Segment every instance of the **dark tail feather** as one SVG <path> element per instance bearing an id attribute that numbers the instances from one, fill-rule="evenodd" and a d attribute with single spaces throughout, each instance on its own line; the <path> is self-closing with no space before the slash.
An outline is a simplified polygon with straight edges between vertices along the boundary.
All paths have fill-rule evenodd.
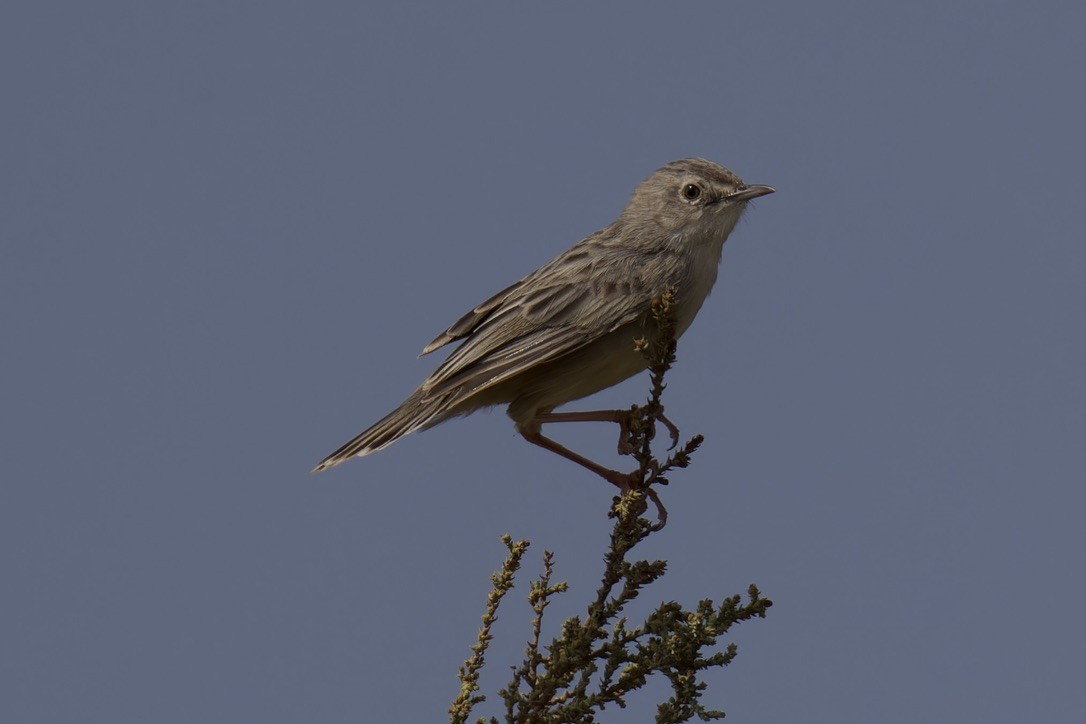
<path id="1" fill-rule="evenodd" d="M 439 423 L 447 409 L 450 396 L 446 395 L 435 398 L 426 398 L 417 390 L 395 410 L 329 455 L 311 471 L 315 473 L 334 466 L 354 456 L 362 457 L 385 447 L 401 437 L 414 431 Z"/>

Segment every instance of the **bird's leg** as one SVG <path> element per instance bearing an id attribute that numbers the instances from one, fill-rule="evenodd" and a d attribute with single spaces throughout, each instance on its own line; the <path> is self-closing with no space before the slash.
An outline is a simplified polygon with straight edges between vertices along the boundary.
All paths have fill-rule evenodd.
<path id="1" fill-rule="evenodd" d="M 620 426 L 620 435 L 618 445 L 618 452 L 622 455 L 632 454 L 634 448 L 630 440 L 631 420 L 637 410 L 622 410 L 614 409 L 576 412 L 548 413 L 538 415 L 536 419 L 540 424 L 566 422 L 614 422 Z M 664 414 L 663 408 L 659 407 L 652 417 L 666 426 L 671 437 L 671 444 L 669 450 L 674 449 L 678 443 L 680 434 L 679 430 Z"/>
<path id="2" fill-rule="evenodd" d="M 632 412 L 624 410 L 602 410 L 579 413 L 545 413 L 525 423 L 518 423 L 516 427 L 519 433 L 529 442 L 560 455 L 590 470 L 614 485 L 624 494 L 630 491 L 634 485 L 642 483 L 642 469 L 629 473 L 623 473 L 605 467 L 581 455 L 542 435 L 540 429 L 542 424 L 548 422 L 583 421 L 609 421 L 618 423 L 622 427 L 623 437 L 620 441 L 620 452 L 628 434 Z M 658 530 L 663 528 L 667 520 L 667 511 L 655 490 L 646 485 L 644 490 L 657 509 L 658 520 L 654 527 Z M 677 439 L 678 429 L 664 417 L 661 410 L 655 418 L 664 422 L 672 435 L 673 439 Z M 659 473 L 657 461 L 653 460 L 649 463 L 651 469 L 646 480 L 651 483 Z"/>
<path id="3" fill-rule="evenodd" d="M 539 415 L 536 419 L 541 424 L 565 422 L 613 422 L 618 424 L 620 428 L 620 434 L 617 448 L 620 455 L 628 455 L 632 453 L 634 448 L 629 439 L 631 416 L 631 410 L 600 410 L 576 412 L 548 413 Z"/>
<path id="4" fill-rule="evenodd" d="M 541 420 L 537 419 L 525 424 L 517 424 L 517 430 L 527 441 L 564 457 L 590 470 L 619 488 L 623 493 L 630 490 L 631 483 L 636 474 L 622 473 L 605 467 L 585 457 L 566 448 L 557 442 L 542 435 L 540 431 L 540 424 Z"/>

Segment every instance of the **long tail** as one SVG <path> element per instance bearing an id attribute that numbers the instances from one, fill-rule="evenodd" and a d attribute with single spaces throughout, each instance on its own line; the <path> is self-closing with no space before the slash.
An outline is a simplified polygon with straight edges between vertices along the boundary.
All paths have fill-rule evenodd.
<path id="1" fill-rule="evenodd" d="M 425 397 L 420 390 L 416 390 L 395 410 L 329 455 L 310 472 L 315 473 L 334 466 L 354 456 L 361 457 L 382 449 L 398 439 L 414 431 L 432 426 L 443 420 L 449 408 L 452 395 L 443 395 L 436 397 Z"/>

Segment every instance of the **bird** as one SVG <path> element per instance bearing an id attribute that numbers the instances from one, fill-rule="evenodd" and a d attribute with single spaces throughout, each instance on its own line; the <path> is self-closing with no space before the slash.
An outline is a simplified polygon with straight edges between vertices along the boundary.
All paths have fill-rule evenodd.
<path id="1" fill-rule="evenodd" d="M 646 369 L 648 362 L 634 342 L 657 335 L 652 302 L 671 289 L 674 336 L 678 339 L 691 324 L 716 281 L 723 246 L 751 200 L 776 192 L 772 186 L 745 183 L 727 168 L 703 158 L 684 158 L 665 164 L 637 185 L 617 220 L 580 241 L 547 264 L 476 305 L 423 348 L 420 357 L 456 341 L 461 343 L 397 408 L 327 456 L 311 472 L 326 470 L 353 457 L 363 457 L 382 449 L 405 435 L 484 408 L 505 404 L 517 431 L 528 441 L 581 465 L 623 489 L 628 489 L 629 476 L 607 468 L 568 449 L 542 434 L 543 424 L 582 421 L 624 422 L 630 411 L 553 412 L 556 408 L 614 385 Z M 677 442 L 677 429 L 660 415 Z"/>

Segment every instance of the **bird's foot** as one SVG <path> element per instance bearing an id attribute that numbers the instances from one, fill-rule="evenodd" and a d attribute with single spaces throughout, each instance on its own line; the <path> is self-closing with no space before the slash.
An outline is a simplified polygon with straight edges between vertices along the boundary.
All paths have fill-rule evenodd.
<path id="1" fill-rule="evenodd" d="M 673 450 L 679 444 L 680 432 L 677 426 L 666 417 L 662 407 L 655 410 L 633 407 L 625 419 L 615 420 L 620 426 L 620 435 L 617 449 L 620 455 L 631 455 L 637 450 L 637 435 L 634 431 L 636 426 L 634 421 L 644 414 L 650 417 L 653 422 L 659 422 L 665 426 L 669 433 L 671 440 L 668 450 Z M 655 432 L 654 426 L 650 426 L 646 433 L 649 439 L 653 439 Z"/>

